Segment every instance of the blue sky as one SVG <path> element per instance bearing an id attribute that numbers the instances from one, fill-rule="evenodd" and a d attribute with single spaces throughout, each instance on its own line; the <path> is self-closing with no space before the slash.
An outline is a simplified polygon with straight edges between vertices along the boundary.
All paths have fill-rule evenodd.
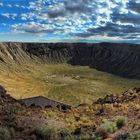
<path id="1" fill-rule="evenodd" d="M 140 0 L 0 0 L 0 41 L 12 41 L 35 42 L 96 42 L 101 42 L 106 41 L 117 42 L 121 42 L 140 43 Z"/>

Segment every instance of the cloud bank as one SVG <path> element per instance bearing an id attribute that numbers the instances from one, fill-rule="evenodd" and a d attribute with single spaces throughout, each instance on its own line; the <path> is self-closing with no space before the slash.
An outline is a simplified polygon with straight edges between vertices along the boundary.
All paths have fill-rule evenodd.
<path id="1" fill-rule="evenodd" d="M 39 39 L 45 39 L 47 35 L 55 39 L 55 36 L 62 38 L 60 39 L 71 37 L 77 40 L 88 39 L 93 40 L 97 38 L 101 40 L 104 38 L 115 40 L 140 40 L 140 0 L 29 0 L 31 1 L 23 0 L 0 0 L 0 33 L 14 33 L 21 34 L 19 33 L 31 34 L 35 34 L 41 38 Z"/>

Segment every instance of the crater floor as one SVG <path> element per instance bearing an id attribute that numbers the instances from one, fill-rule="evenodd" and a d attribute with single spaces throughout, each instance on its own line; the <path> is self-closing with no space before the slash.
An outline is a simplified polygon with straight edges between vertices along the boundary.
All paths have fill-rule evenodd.
<path id="1" fill-rule="evenodd" d="M 0 84 L 4 86 L 13 97 L 18 99 L 42 95 L 62 102 L 76 106 L 81 103 L 87 103 L 92 104 L 98 97 L 103 97 L 107 94 L 113 94 L 121 93 L 122 91 L 136 87 L 139 87 L 140 83 L 140 80 L 124 78 L 106 72 L 102 72 L 88 66 L 80 66 L 80 63 L 74 59 L 73 62 L 78 65 L 71 65 L 70 62 L 72 59 L 72 55 L 70 51 L 68 51 L 72 46 L 68 46 L 62 49 L 60 46 L 56 46 L 52 45 L 51 48 L 46 46 L 43 52 L 38 45 L 38 50 L 32 48 L 31 43 L 28 47 L 24 44 L 16 43 L 0 43 L 0 56 L 1 60 L 0 67 Z M 104 56 L 104 54 L 98 52 L 98 55 Z M 81 51 L 79 51 L 79 57 L 81 57 Z M 69 49 L 65 48 L 69 47 Z"/>

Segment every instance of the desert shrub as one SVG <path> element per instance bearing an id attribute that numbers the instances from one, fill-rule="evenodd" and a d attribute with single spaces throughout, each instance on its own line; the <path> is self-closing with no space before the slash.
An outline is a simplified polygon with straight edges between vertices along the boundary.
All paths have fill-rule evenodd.
<path id="1" fill-rule="evenodd" d="M 140 140 L 140 132 L 136 134 L 134 134 L 134 140 Z"/>
<path id="2" fill-rule="evenodd" d="M 104 139 L 107 138 L 109 133 L 113 133 L 117 130 L 116 123 L 109 121 L 105 120 L 99 127 L 99 129 L 98 127 L 95 133 L 95 135 L 98 139 L 100 137 Z"/>
<path id="3" fill-rule="evenodd" d="M 107 132 L 108 131 L 103 128 L 98 128 L 95 133 L 95 138 L 93 139 L 97 140 L 100 139 L 98 140 L 103 139 L 109 138 L 108 137 L 109 133 Z"/>
<path id="4" fill-rule="evenodd" d="M 125 140 L 140 140 L 140 133 L 135 133 L 137 134 L 129 134 L 128 138 Z"/>
<path id="5" fill-rule="evenodd" d="M 80 140 L 94 140 L 94 138 L 93 138 L 89 135 L 81 135 L 79 139 Z"/>
<path id="6" fill-rule="evenodd" d="M 103 138 L 101 137 L 95 137 L 91 140 L 103 140 Z"/>
<path id="7" fill-rule="evenodd" d="M 119 129 L 126 125 L 127 121 L 127 118 L 123 116 L 119 116 L 118 118 L 117 116 L 116 125 L 118 129 Z"/>
<path id="8" fill-rule="evenodd" d="M 73 136 L 69 130 L 63 130 L 60 132 L 60 136 L 62 140 L 76 140 L 74 136 Z"/>
<path id="9" fill-rule="evenodd" d="M 92 125 L 91 128 L 93 132 L 95 132 L 97 128 L 97 126 L 96 125 Z"/>
<path id="10" fill-rule="evenodd" d="M 47 127 L 43 128 L 37 128 L 36 131 L 36 135 L 40 137 L 44 140 L 57 140 L 58 138 L 57 131 L 52 127 Z"/>
<path id="11" fill-rule="evenodd" d="M 0 140 L 10 140 L 11 138 L 10 134 L 7 128 L 4 128 L 0 127 Z"/>
<path id="12" fill-rule="evenodd" d="M 117 137 L 117 140 L 140 140 L 140 133 L 132 134 L 127 133 L 122 135 L 121 135 Z"/>
<path id="13" fill-rule="evenodd" d="M 117 130 L 116 123 L 115 123 L 111 121 L 105 120 L 100 126 L 100 128 L 105 130 L 109 133 L 113 133 Z"/>
<path id="14" fill-rule="evenodd" d="M 74 131 L 74 135 L 80 135 L 82 131 L 81 128 L 76 128 Z"/>
<path id="15" fill-rule="evenodd" d="M 5 111 L 7 115 L 8 113 L 8 115 L 11 114 L 17 114 L 20 109 L 20 105 L 17 103 L 13 103 L 15 104 L 11 104 L 5 107 Z"/>
<path id="16" fill-rule="evenodd" d="M 134 135 L 134 140 L 140 140 L 140 133 L 138 133 Z"/>
<path id="17" fill-rule="evenodd" d="M 132 140 L 131 137 L 132 136 L 128 133 L 124 134 L 122 134 L 117 137 L 116 140 L 130 140 L 128 139 Z"/>

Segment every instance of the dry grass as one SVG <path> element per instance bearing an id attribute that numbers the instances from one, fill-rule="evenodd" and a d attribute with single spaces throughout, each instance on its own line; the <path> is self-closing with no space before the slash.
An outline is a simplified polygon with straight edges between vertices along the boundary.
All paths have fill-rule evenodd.
<path id="1" fill-rule="evenodd" d="M 105 94 L 115 93 L 121 93 L 121 92 L 130 88 L 137 87 L 140 85 L 140 81 L 138 80 L 127 79 L 116 76 L 103 72 L 98 71 L 94 69 L 91 69 L 87 67 L 77 66 L 73 66 L 66 64 L 46 64 L 36 63 L 29 61 L 30 62 L 25 61 L 26 63 L 19 64 L 13 63 L 15 64 L 8 65 L 8 67 L 0 66 L 0 84 L 4 86 L 9 92 L 12 96 L 18 99 L 21 98 L 30 97 L 40 95 L 46 96 L 54 99 L 74 105 L 78 105 L 80 103 L 91 103 L 96 99 L 100 97 L 105 96 Z M 81 76 L 80 80 L 73 78 L 75 76 Z"/>

